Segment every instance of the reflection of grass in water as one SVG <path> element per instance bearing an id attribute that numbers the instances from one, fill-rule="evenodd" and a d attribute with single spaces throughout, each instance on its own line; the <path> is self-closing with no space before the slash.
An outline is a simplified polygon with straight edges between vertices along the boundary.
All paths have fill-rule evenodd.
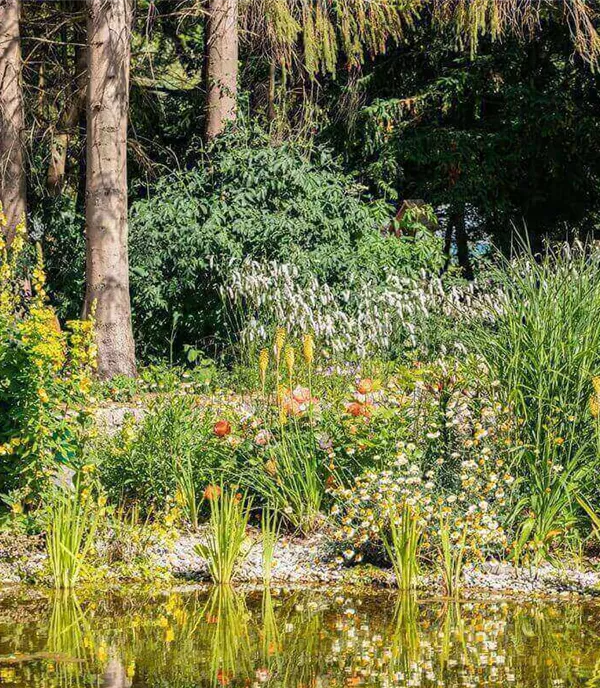
<path id="1" fill-rule="evenodd" d="M 135 685 L 167 688 L 188 688 L 192 686 L 247 685 L 264 682 L 272 688 L 324 685 L 334 686 L 351 685 L 347 680 L 360 681 L 365 685 L 443 685 L 452 688 L 462 685 L 506 685 L 510 682 L 528 688 L 545 688 L 556 683 L 600 688 L 599 632 L 600 608 L 566 603 L 560 606 L 540 602 L 517 605 L 501 603 L 418 601 L 413 594 L 352 599 L 315 592 L 277 594 L 265 589 L 261 595 L 241 596 L 226 586 L 218 586 L 207 599 L 204 594 L 103 598 L 96 605 L 82 608 L 73 595 L 57 595 L 40 635 L 42 644 L 22 641 L 10 647 L 16 652 L 27 648 L 32 654 L 33 681 L 22 680 L 19 686 L 41 685 L 66 688 L 90 685 L 92 675 L 108 677 L 112 659 L 113 675 L 127 686 L 130 666 L 135 669 Z M 52 675 L 39 651 L 66 659 L 58 662 Z M 25 675 L 29 669 L 20 664 L 12 670 Z M 68 664 L 69 658 L 83 661 Z"/>
<path id="2" fill-rule="evenodd" d="M 408 674 L 410 668 L 419 658 L 420 641 L 419 636 L 420 632 L 418 623 L 419 611 L 416 596 L 412 591 L 405 591 L 398 594 L 395 604 L 392 625 L 389 631 L 389 643 L 391 654 L 389 669 L 392 675 L 398 673 Z"/>
<path id="3" fill-rule="evenodd" d="M 577 685 L 581 679 L 579 670 L 592 643 L 582 643 L 581 629 L 587 625 L 581 607 L 574 605 L 565 605 L 558 615 L 552 607 L 546 605 L 541 607 L 529 606 L 525 608 L 518 608 L 514 613 L 512 627 L 509 634 L 516 651 L 525 656 L 536 657 L 540 660 L 530 669 L 531 673 L 530 677 L 532 685 L 541 688 L 551 684 L 561 682 L 567 685 Z M 597 662 L 594 671 L 599 668 Z M 515 644 L 520 641 L 520 645 Z"/>
<path id="4" fill-rule="evenodd" d="M 270 669 L 277 660 L 279 655 L 280 647 L 280 638 L 272 596 L 269 588 L 264 588 L 261 604 L 262 619 L 261 638 L 261 660 L 264 666 Z"/>
<path id="5" fill-rule="evenodd" d="M 240 679 L 249 677 L 252 671 L 251 646 L 248 630 L 249 615 L 245 603 L 244 597 L 236 593 L 230 586 L 220 585 L 214 588 L 203 611 L 203 616 L 207 622 L 203 627 L 199 625 L 198 630 L 205 629 L 205 635 L 202 633 L 210 649 L 210 660 L 211 674 L 213 685 L 226 685 L 235 677 Z"/>
<path id="6" fill-rule="evenodd" d="M 82 665 L 87 665 L 93 661 L 94 649 L 94 640 L 90 626 L 74 593 L 67 591 L 57 591 L 54 596 L 48 629 L 47 652 L 58 655 L 57 670 L 57 686 L 81 686 Z"/>
<path id="7" fill-rule="evenodd" d="M 281 607 L 281 612 L 279 616 L 280 644 L 281 651 L 278 664 L 278 684 L 285 686 L 311 686 L 324 668 L 324 660 L 326 645 L 323 641 L 324 624 L 322 611 L 319 605 L 315 603 L 311 595 L 296 594 L 289 597 Z"/>

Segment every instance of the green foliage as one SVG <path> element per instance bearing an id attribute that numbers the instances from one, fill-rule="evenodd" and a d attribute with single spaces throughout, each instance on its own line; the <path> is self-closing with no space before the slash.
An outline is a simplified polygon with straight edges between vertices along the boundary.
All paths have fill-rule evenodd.
<path id="1" fill-rule="evenodd" d="M 274 560 L 274 552 L 280 530 L 280 520 L 277 511 L 267 506 L 262 510 L 261 517 L 261 534 L 263 578 L 263 582 L 266 587 L 270 585 Z"/>
<path id="2" fill-rule="evenodd" d="M 501 43 L 482 39 L 476 55 L 471 56 L 455 44 L 454 36 L 423 23 L 417 28 L 413 50 L 397 49 L 374 63 L 373 68 L 359 83 L 349 82 L 344 101 L 334 85 L 333 107 L 336 111 L 340 102 L 361 103 L 343 116 L 338 147 L 351 156 L 350 166 L 361 171 L 361 179 L 389 198 L 424 199 L 435 207 L 466 207 L 469 217 L 469 234 L 479 236 L 493 233 L 497 245 L 509 247 L 514 225 L 527 228 L 535 236 L 551 233 L 564 239 L 565 232 L 593 230 L 600 205 L 598 162 L 593 153 L 599 142 L 597 76 L 582 61 L 573 58 L 567 22 L 556 20 L 545 22 L 544 28 L 531 44 L 509 35 Z"/>
<path id="3" fill-rule="evenodd" d="M 392 563 L 398 587 L 402 590 L 409 590 L 415 587 L 419 569 L 419 559 L 423 529 L 420 519 L 415 513 L 413 507 L 405 501 L 399 510 L 389 514 L 389 522 L 388 527 L 382 535 L 384 546 L 389 558 Z"/>
<path id="4" fill-rule="evenodd" d="M 527 254 L 510 263 L 506 262 L 492 277 L 499 288 L 493 299 L 496 305 L 491 314 L 491 324 L 487 321 L 479 328 L 471 328 L 471 342 L 490 369 L 492 377 L 498 381 L 502 399 L 514 416 L 516 440 L 514 455 L 517 473 L 521 476 L 523 497 L 520 507 L 529 509 L 529 515 L 520 525 L 520 537 L 524 543 L 533 543 L 536 552 L 546 554 L 554 539 L 565 536 L 575 523 L 576 495 L 593 485 L 594 472 L 598 465 L 597 424 L 593 417 L 597 412 L 593 381 L 600 371 L 600 255 L 583 247 L 550 250 L 538 260 Z"/>
<path id="5" fill-rule="evenodd" d="M 197 552 L 206 559 L 212 579 L 215 583 L 224 584 L 229 584 L 249 550 L 250 542 L 246 532 L 250 513 L 251 504 L 235 489 L 224 489 L 216 485 L 212 485 L 207 488 L 206 496 L 210 503 L 210 516 L 208 527 L 207 542 L 196 546 Z"/>
<path id="6" fill-rule="evenodd" d="M 42 490 L 57 464 L 73 460 L 80 451 L 79 435 L 85 416 L 86 395 L 90 392 L 92 374 L 95 366 L 95 346 L 93 342 L 93 318 L 83 321 L 69 321 L 66 331 L 62 330 L 54 309 L 49 305 L 45 284 L 46 279 L 41 253 L 39 249 L 35 266 L 29 274 L 20 270 L 20 262 L 25 245 L 25 229 L 21 224 L 8 250 L 0 235 L 0 495 L 19 489 L 19 493 L 11 496 L 13 507 L 18 509 L 37 504 Z M 23 296 L 23 284 L 26 279 L 30 280 L 32 294 Z M 4 217 L 0 209 L 0 229 Z"/>
<path id="7" fill-rule="evenodd" d="M 219 290 L 231 268 L 249 257 L 296 263 L 309 273 L 332 285 L 344 283 L 350 273 L 381 278 L 387 269 L 405 263 L 408 251 L 399 241 L 380 235 L 389 220 L 387 205 L 368 198 L 354 179 L 341 171 L 338 164 L 325 149 L 315 148 L 309 156 L 290 143 L 274 147 L 260 131 L 225 135 L 195 169 L 160 180 L 149 198 L 134 203 L 131 213 L 131 281 L 135 324 L 143 354 L 165 353 L 173 339 L 179 352 L 185 343 L 201 347 L 206 338 L 226 338 L 227 319 L 223 309 Z"/>
<path id="8" fill-rule="evenodd" d="M 52 494 L 46 515 L 47 522 L 46 547 L 53 581 L 56 588 L 71 588 L 78 582 L 94 542 L 99 522 L 103 515 L 104 509 L 103 504 L 97 501 L 88 487 L 84 487 L 79 478 L 74 485 L 60 485 Z"/>
<path id="9" fill-rule="evenodd" d="M 175 395 L 160 401 L 149 409 L 138 425 L 132 417 L 127 420 L 121 430 L 112 437 L 101 436 L 89 450 L 98 465 L 100 478 L 111 500 L 116 503 L 124 499 L 131 502 L 138 502 L 145 513 L 150 509 L 162 510 L 179 493 L 179 499 L 185 497 L 186 515 L 192 519 L 192 525 L 197 525 L 197 515 L 192 508 L 192 495 L 199 495 L 218 469 L 222 469 L 226 463 L 221 446 L 213 435 L 211 414 L 204 412 L 196 406 L 193 399 Z"/>
<path id="10" fill-rule="evenodd" d="M 300 434 L 292 429 L 284 432 L 280 441 L 268 448 L 265 455 L 266 461 L 253 461 L 245 472 L 244 481 L 265 503 L 274 505 L 283 519 L 295 529 L 305 534 L 313 531 L 319 524 L 325 498 L 326 468 L 315 447 L 314 438 L 307 433 Z"/>

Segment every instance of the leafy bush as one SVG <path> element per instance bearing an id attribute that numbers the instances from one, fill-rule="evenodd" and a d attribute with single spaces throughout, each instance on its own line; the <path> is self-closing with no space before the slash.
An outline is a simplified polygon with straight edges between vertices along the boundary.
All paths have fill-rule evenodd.
<path id="1" fill-rule="evenodd" d="M 256 131 L 226 135 L 196 168 L 159 180 L 150 197 L 133 204 L 131 211 L 131 238 L 132 296 L 138 340 L 145 354 L 164 354 L 173 340 L 180 351 L 184 344 L 200 345 L 206 337 L 227 339 L 228 317 L 222 306 L 219 289 L 231 269 L 246 257 L 290 262 L 302 266 L 303 271 L 333 288 L 344 288 L 363 279 L 383 280 L 390 269 L 412 274 L 438 264 L 441 257 L 439 242 L 430 237 L 398 239 L 381 233 L 390 220 L 388 205 L 368 197 L 353 177 L 346 175 L 326 150 L 316 148 L 310 157 L 290 143 L 274 148 L 265 136 Z"/>
<path id="2" fill-rule="evenodd" d="M 19 270 L 20 258 L 25 246 L 25 229 L 22 224 L 8 249 L 0 239 L 0 491 L 6 494 L 21 487 L 21 492 L 10 497 L 14 509 L 21 509 L 26 504 L 33 504 L 39 499 L 41 491 L 58 464 L 73 460 L 80 451 L 78 434 L 95 364 L 95 346 L 93 342 L 93 320 L 67 322 L 67 331 L 62 330 L 54 310 L 48 303 L 45 287 L 45 274 L 40 250 L 35 266 L 30 275 Z M 30 280 L 32 295 L 22 288 Z M 0 228 L 3 216 L 0 208 Z"/>

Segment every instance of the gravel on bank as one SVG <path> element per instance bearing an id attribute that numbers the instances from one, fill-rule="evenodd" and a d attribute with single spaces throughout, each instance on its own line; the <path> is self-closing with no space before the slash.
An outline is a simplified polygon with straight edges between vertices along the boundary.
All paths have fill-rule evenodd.
<path id="1" fill-rule="evenodd" d="M 588 562 L 580 567 L 568 566 L 560 567 L 544 564 L 535 568 L 516 568 L 509 563 L 488 561 L 477 567 L 467 566 L 464 572 L 464 591 L 496 594 L 517 595 L 522 597 L 600 595 L 600 568 L 597 562 Z M 369 566 L 345 567 L 333 551 L 326 536 L 321 533 L 307 538 L 282 537 L 276 546 L 272 571 L 272 580 L 274 585 L 347 585 L 365 587 L 395 587 L 394 575 L 390 570 Z M 196 551 L 196 545 L 204 539 L 201 531 L 197 534 L 181 534 L 169 544 L 161 542 L 153 543 L 146 552 L 145 581 L 155 571 L 163 582 L 203 582 L 209 580 L 208 566 Z M 47 561 L 42 538 L 17 535 L 0 534 L 0 584 L 43 584 L 48 582 Z M 262 549 L 257 538 L 235 578 L 241 583 L 260 583 L 262 579 Z M 106 565 L 105 582 L 123 583 L 136 581 L 135 562 L 117 573 Z M 441 588 L 439 580 L 435 575 L 423 576 L 420 587 L 424 590 L 440 593 Z"/>

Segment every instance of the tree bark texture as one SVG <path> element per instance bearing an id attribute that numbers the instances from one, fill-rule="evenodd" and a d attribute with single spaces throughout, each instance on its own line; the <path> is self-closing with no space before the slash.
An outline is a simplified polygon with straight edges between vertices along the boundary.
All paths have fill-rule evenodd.
<path id="1" fill-rule="evenodd" d="M 118 374 L 134 376 L 136 372 L 134 344 L 132 330 L 129 285 L 127 205 L 127 126 L 129 91 L 130 39 L 132 12 L 129 0 L 86 0 L 88 12 L 88 71 L 86 178 L 86 295 L 84 312 L 88 313 L 96 303 L 96 338 L 98 349 L 98 372 L 101 378 L 111 378 Z"/>
<path id="2" fill-rule="evenodd" d="M 65 180 L 67 156 L 70 139 L 78 130 L 82 112 L 85 108 L 87 89 L 87 52 L 85 47 L 77 45 L 75 49 L 74 80 L 74 86 L 69 101 L 65 106 L 57 128 L 53 133 L 51 144 L 50 157 L 47 180 L 47 185 L 50 192 L 56 195 L 61 193 Z M 78 31 L 75 39 L 82 40 Z"/>
<path id="3" fill-rule="evenodd" d="M 223 132 L 228 123 L 236 119 L 236 109 L 238 70 L 238 0 L 210 0 L 207 21 L 207 103 L 206 140 L 211 140 Z"/>
<path id="4" fill-rule="evenodd" d="M 8 222 L 7 233 L 10 238 L 17 224 L 24 218 L 26 211 L 26 179 L 24 165 L 23 141 L 24 135 L 24 119 L 22 85 L 22 67 L 20 37 L 20 15 L 21 9 L 20 0 L 0 0 L 0 199 Z"/>

